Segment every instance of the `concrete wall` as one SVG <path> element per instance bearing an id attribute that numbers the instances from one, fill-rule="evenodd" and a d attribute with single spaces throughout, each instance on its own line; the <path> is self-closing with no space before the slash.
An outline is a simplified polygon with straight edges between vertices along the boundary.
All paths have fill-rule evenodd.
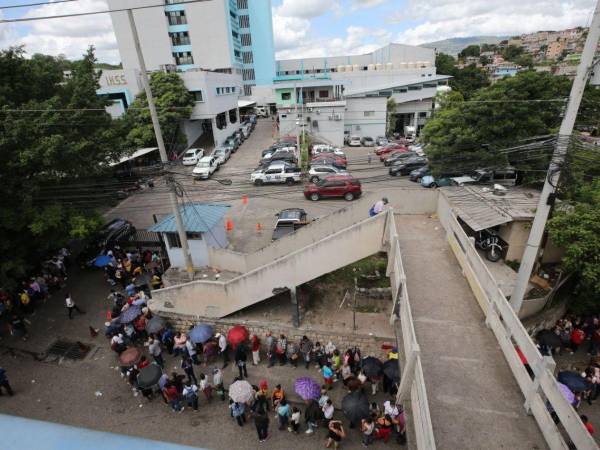
<path id="1" fill-rule="evenodd" d="M 508 243 L 509 247 L 505 259 L 511 261 L 509 260 L 521 261 L 522 256 L 526 246 L 529 235 L 531 223 L 530 221 L 514 221 L 500 227 L 499 236 Z"/>
<path id="2" fill-rule="evenodd" d="M 183 122 L 183 131 L 186 136 L 187 147 L 191 146 L 204 132 L 202 125 L 203 122 L 200 120 L 187 120 Z"/>
<path id="3" fill-rule="evenodd" d="M 155 291 L 150 305 L 153 310 L 158 312 L 169 311 L 173 307 L 177 309 L 177 313 L 210 317 L 222 317 L 272 296 L 273 289 L 290 286 L 297 286 L 332 271 L 378 252 L 382 250 L 382 239 L 387 216 L 382 214 L 358 223 L 349 228 L 337 229 L 325 238 L 304 247 L 296 246 L 291 253 L 278 259 L 269 258 L 268 263 L 227 282 L 216 282 L 196 281 Z"/>
<path id="4" fill-rule="evenodd" d="M 378 136 L 385 136 L 386 126 L 386 108 L 387 98 L 383 97 L 350 97 L 346 99 L 347 107 L 344 123 L 345 130 L 349 130 L 351 135 L 355 135 L 375 138 Z"/>
<path id="5" fill-rule="evenodd" d="M 207 245 L 204 239 L 200 240 L 196 240 L 188 239 L 189 250 L 192 257 L 193 266 L 196 268 L 206 267 L 209 261 Z M 163 234 L 165 244 L 171 265 L 172 268 L 186 269 L 186 264 L 182 248 L 178 248 L 170 247 L 166 236 Z"/>

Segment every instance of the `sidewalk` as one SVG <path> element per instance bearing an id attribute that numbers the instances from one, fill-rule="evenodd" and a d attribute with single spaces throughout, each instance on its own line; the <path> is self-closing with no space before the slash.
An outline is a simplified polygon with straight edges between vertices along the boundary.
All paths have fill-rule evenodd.
<path id="1" fill-rule="evenodd" d="M 396 215 L 396 220 L 417 338 L 421 348 L 421 356 L 437 449 L 543 449 L 547 447 L 533 417 L 526 414 L 523 405 L 524 400 L 492 332 L 486 328 L 483 315 L 445 239 L 445 231 L 439 222 L 426 216 Z"/>

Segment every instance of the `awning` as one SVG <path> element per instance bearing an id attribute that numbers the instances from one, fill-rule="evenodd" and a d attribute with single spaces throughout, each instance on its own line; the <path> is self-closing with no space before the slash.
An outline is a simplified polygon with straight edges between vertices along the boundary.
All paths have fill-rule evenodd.
<path id="1" fill-rule="evenodd" d="M 471 228 L 475 231 L 478 231 L 490 228 L 513 221 L 512 216 L 494 205 L 487 202 L 473 190 L 462 187 L 449 187 L 441 189 L 449 201 L 451 206 L 459 217 Z"/>
<path id="2" fill-rule="evenodd" d="M 242 99 L 238 100 L 238 108 L 243 108 L 256 105 L 256 103 L 255 101 L 245 100 L 240 100 Z"/>

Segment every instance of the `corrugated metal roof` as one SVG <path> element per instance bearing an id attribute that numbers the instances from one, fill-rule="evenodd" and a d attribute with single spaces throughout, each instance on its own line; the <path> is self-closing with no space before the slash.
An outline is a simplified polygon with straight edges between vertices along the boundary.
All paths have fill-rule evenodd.
<path id="1" fill-rule="evenodd" d="M 463 220 L 475 231 L 489 228 L 516 220 L 529 220 L 533 219 L 539 198 L 539 192 L 534 190 L 515 187 L 508 188 L 505 195 L 499 196 L 494 194 L 492 189 L 481 186 L 465 186 L 461 187 L 446 187 L 441 189 L 458 216 Z"/>
<path id="2" fill-rule="evenodd" d="M 378 86 L 360 87 L 356 89 L 347 89 L 343 92 L 346 97 L 354 95 L 364 94 L 372 92 L 378 92 L 412 85 L 444 80 L 452 78 L 452 76 L 446 75 L 433 75 L 430 77 L 417 77 L 389 82 Z"/>
<path id="3" fill-rule="evenodd" d="M 230 207 L 229 205 L 219 204 L 197 203 L 192 203 L 181 206 L 180 210 L 186 232 L 207 232 L 219 223 Z M 148 229 L 149 231 L 158 232 L 176 232 L 175 216 L 171 214 L 159 222 Z"/>

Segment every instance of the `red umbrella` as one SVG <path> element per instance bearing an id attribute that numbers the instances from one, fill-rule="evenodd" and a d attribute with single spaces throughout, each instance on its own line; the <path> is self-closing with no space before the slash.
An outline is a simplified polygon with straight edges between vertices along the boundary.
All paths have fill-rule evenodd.
<path id="1" fill-rule="evenodd" d="M 130 366 L 138 362 L 141 357 L 142 353 L 139 348 L 133 347 L 128 348 L 120 354 L 119 359 L 122 366 Z"/>
<path id="2" fill-rule="evenodd" d="M 249 332 L 245 327 L 240 325 L 237 325 L 230 329 L 227 336 L 227 340 L 231 345 L 234 350 L 239 343 L 243 342 L 247 340 L 249 336 Z"/>

